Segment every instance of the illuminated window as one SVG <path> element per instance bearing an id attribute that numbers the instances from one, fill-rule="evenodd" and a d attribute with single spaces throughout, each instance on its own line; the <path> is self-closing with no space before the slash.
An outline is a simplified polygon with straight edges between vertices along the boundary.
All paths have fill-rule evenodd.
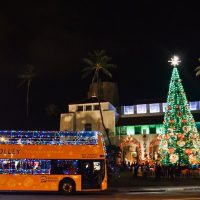
<path id="1" fill-rule="evenodd" d="M 25 159 L 0 159 L 0 174 L 50 174 L 51 164 L 51 160 L 43 160 Z"/>
<path id="2" fill-rule="evenodd" d="M 195 102 L 189 102 L 190 110 L 199 110 L 199 102 L 197 101 L 193 101 Z"/>
<path id="3" fill-rule="evenodd" d="M 52 174 L 77 174 L 78 172 L 78 160 L 54 160 L 52 167 Z"/>
<path id="4" fill-rule="evenodd" d="M 127 134 L 127 130 L 126 126 L 122 126 L 124 127 L 121 127 L 120 135 L 126 135 Z"/>
<path id="5" fill-rule="evenodd" d="M 166 111 L 167 103 L 162 103 L 162 108 L 164 113 Z"/>
<path id="6" fill-rule="evenodd" d="M 160 110 L 159 103 L 155 103 L 153 104 L 149 104 L 150 112 L 151 113 L 156 113 L 160 112 Z"/>
<path id="7" fill-rule="evenodd" d="M 132 106 L 124 106 L 124 114 L 134 114 L 134 107 Z"/>
<path id="8" fill-rule="evenodd" d="M 147 111 L 147 109 L 146 104 L 139 104 L 141 105 L 137 105 L 137 113 L 140 114 L 148 112 Z"/>
<path id="9" fill-rule="evenodd" d="M 135 131 L 135 130 L 134 126 L 127 126 L 127 135 L 134 135 Z"/>

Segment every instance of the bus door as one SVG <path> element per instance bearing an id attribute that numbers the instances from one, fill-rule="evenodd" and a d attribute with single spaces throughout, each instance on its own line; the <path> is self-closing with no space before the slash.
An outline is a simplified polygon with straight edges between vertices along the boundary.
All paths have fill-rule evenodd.
<path id="1" fill-rule="evenodd" d="M 105 161 L 101 161 L 97 160 L 98 161 L 92 160 L 84 160 L 80 161 L 80 169 L 82 176 L 82 189 L 101 189 L 101 184 L 105 174 L 104 172 L 105 170 L 103 163 Z"/>

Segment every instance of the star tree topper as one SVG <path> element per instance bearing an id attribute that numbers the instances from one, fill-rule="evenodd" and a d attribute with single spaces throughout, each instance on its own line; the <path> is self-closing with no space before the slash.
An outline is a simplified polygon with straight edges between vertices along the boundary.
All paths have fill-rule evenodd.
<path id="1" fill-rule="evenodd" d="M 172 60 L 167 61 L 171 63 L 171 65 L 175 67 L 178 66 L 181 61 L 180 61 L 178 56 L 172 56 L 174 57 L 170 59 Z"/>

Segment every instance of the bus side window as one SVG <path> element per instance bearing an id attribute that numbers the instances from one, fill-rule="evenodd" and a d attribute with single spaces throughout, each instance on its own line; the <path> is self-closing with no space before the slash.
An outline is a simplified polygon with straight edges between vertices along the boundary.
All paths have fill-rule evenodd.
<path id="1" fill-rule="evenodd" d="M 63 174 L 63 168 L 61 164 L 60 160 L 52 160 L 51 163 L 51 174 Z"/>

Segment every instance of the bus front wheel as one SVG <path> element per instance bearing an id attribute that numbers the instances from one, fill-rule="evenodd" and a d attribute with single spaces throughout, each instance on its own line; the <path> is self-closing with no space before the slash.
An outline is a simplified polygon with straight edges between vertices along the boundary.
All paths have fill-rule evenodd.
<path id="1" fill-rule="evenodd" d="M 66 194 L 71 194 L 75 192 L 75 185 L 73 181 L 69 180 L 62 180 L 64 181 L 60 182 L 59 191 Z"/>

